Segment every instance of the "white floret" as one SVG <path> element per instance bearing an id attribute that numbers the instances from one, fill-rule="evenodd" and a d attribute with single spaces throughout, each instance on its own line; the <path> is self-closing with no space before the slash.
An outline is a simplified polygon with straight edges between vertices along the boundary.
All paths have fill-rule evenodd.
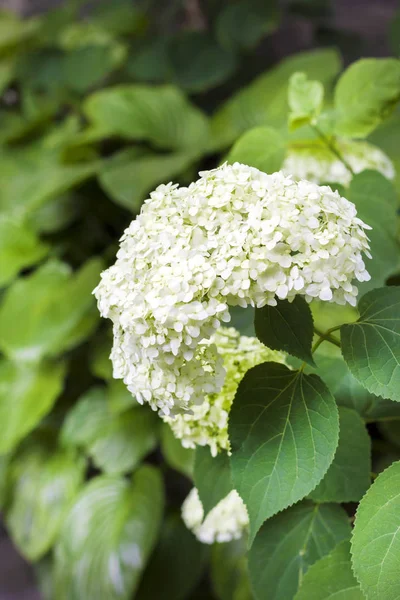
<path id="1" fill-rule="evenodd" d="M 204 520 L 204 511 L 196 488 L 193 488 L 185 500 L 182 506 L 182 517 L 185 524 L 195 535 L 201 543 L 211 544 L 215 542 L 228 542 L 236 539 L 240 539 L 248 527 L 249 519 L 246 507 L 239 495 L 234 489 L 224 498 L 208 513 Z"/>

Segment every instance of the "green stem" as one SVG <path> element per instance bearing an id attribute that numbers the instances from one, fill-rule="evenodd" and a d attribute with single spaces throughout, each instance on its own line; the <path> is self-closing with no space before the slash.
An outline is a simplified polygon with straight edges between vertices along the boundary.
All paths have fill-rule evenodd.
<path id="1" fill-rule="evenodd" d="M 327 330 L 326 332 L 322 332 L 318 329 L 315 326 L 314 329 L 315 332 L 320 338 L 316 343 L 314 346 L 318 347 L 322 341 L 327 341 L 340 348 L 341 346 L 340 341 L 331 335 L 332 332 L 337 330 L 342 326 L 337 326 Z M 315 352 L 314 348 L 312 351 Z"/>
<path id="2" fill-rule="evenodd" d="M 320 138 L 336 157 L 340 160 L 354 177 L 355 174 L 351 166 L 330 140 L 316 125 L 311 125 L 311 126 Z"/>

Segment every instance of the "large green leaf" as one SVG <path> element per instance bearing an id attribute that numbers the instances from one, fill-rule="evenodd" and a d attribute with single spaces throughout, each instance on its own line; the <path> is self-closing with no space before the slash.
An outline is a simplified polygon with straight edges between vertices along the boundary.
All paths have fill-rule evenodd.
<path id="1" fill-rule="evenodd" d="M 336 51 L 329 49 L 323 49 L 309 52 L 299 53 L 284 60 L 276 67 L 260 76 L 248 86 L 233 96 L 217 111 L 212 120 L 213 145 L 217 148 L 223 148 L 229 146 L 245 131 L 254 127 L 267 125 L 280 128 L 286 125 L 288 110 L 287 94 L 289 76 L 298 71 L 305 72 L 310 79 L 318 79 L 324 84 L 329 84 L 340 70 L 340 59 Z"/>
<path id="2" fill-rule="evenodd" d="M 358 216 L 373 228 L 369 233 L 372 260 L 366 260 L 366 266 L 371 276 L 371 281 L 358 284 L 359 292 L 364 293 L 376 287 L 384 285 L 387 278 L 400 269 L 400 245 L 397 240 L 398 228 L 398 219 L 397 215 L 398 201 L 396 191 L 392 183 L 377 171 L 363 171 L 353 178 L 346 196 L 351 201 L 356 205 Z"/>
<path id="3" fill-rule="evenodd" d="M 220 452 L 215 458 L 211 455 L 209 447 L 197 447 L 195 452 L 194 473 L 194 483 L 198 491 L 200 500 L 203 506 L 205 515 L 232 491 L 232 484 L 229 460 L 228 456 L 226 452 Z"/>
<path id="4" fill-rule="evenodd" d="M 248 371 L 239 385 L 230 415 L 229 434 L 232 450 L 231 463 L 233 483 L 248 508 L 250 520 L 250 533 L 252 539 L 264 521 L 273 515 L 301 499 L 313 490 L 325 474 L 333 459 L 338 442 L 339 427 L 337 407 L 334 398 L 319 377 L 298 371 L 293 372 L 286 367 L 276 363 L 263 363 Z"/>
<path id="5" fill-rule="evenodd" d="M 28 277 L 17 280 L 6 292 L 0 305 L 0 348 L 8 357 L 18 360 L 38 360 L 44 356 L 53 356 L 76 345 L 90 333 L 97 321 L 97 314 L 92 291 L 98 281 L 103 262 L 98 259 L 91 259 L 74 275 L 67 264 L 51 260 Z"/>
<path id="6" fill-rule="evenodd" d="M 244 133 L 236 142 L 230 151 L 227 159 L 229 163 L 240 162 L 256 168 L 267 173 L 272 173 L 277 171 L 281 168 L 286 152 L 286 140 L 282 133 L 270 127 L 256 127 Z"/>
<path id="7" fill-rule="evenodd" d="M 100 600 L 129 600 L 133 595 L 157 538 L 163 511 L 163 492 L 162 479 L 155 467 L 143 466 L 135 474 L 131 482 L 115 476 L 100 476 L 89 482 L 79 495 L 64 521 L 55 550 L 55 586 L 57 600 L 95 599 Z"/>
<path id="8" fill-rule="evenodd" d="M 15 277 L 19 271 L 34 264 L 42 259 L 48 253 L 48 245 L 40 241 L 33 231 L 28 227 L 19 221 L 4 215 L 0 215 L 0 286 L 3 286 Z"/>
<path id="9" fill-rule="evenodd" d="M 86 115 L 94 125 L 109 132 L 129 139 L 148 141 L 158 147 L 168 149 L 189 151 L 193 155 L 201 154 L 208 142 L 208 121 L 201 111 L 193 106 L 178 89 L 172 86 L 166 86 L 154 87 L 142 85 L 126 85 L 102 90 L 91 95 L 86 101 L 84 107 Z"/>
<path id="10" fill-rule="evenodd" d="M 52 546 L 61 527 L 65 516 L 83 481 L 85 466 L 85 459 L 74 452 L 55 449 L 37 443 L 33 445 L 29 445 L 20 452 L 11 464 L 10 477 L 12 489 L 11 494 L 11 503 L 7 506 L 6 515 L 6 522 L 14 542 L 22 554 L 30 560 L 34 561 L 43 556 Z"/>
<path id="11" fill-rule="evenodd" d="M 190 478 L 193 476 L 195 453 L 196 452 L 192 449 L 182 447 L 181 441 L 176 438 L 175 437 L 169 425 L 165 423 L 166 424 L 162 424 L 161 433 L 161 448 L 164 459 L 169 466 Z"/>
<path id="12" fill-rule="evenodd" d="M 352 137 L 365 137 L 373 131 L 391 112 L 395 104 L 400 98 L 400 61 L 393 58 L 364 58 L 350 65 L 340 78 L 336 86 L 334 100 L 337 114 L 336 131 L 341 135 Z"/>
<path id="13" fill-rule="evenodd" d="M 162 182 L 167 182 L 181 173 L 193 162 L 193 158 L 187 154 L 172 153 L 168 154 L 144 153 L 142 149 L 133 148 L 123 150 L 106 161 L 102 170 L 99 175 L 99 182 L 103 188 L 115 202 L 134 212 L 139 212 L 141 205 L 147 194 Z"/>
<path id="14" fill-rule="evenodd" d="M 304 575 L 310 566 L 327 554 L 340 542 L 350 538 L 351 531 L 349 520 L 346 513 L 339 505 L 331 504 L 315 505 L 309 502 L 302 502 L 273 517 L 265 523 L 259 532 L 249 553 L 249 569 L 253 590 L 257 600 L 288 600 L 292 600 L 296 593 Z"/>
<path id="15" fill-rule="evenodd" d="M 310 493 L 310 498 L 316 502 L 358 502 L 369 488 L 371 481 L 371 442 L 364 423 L 359 415 L 354 411 L 340 406 L 339 411 L 339 442 L 334 459 L 325 476 L 315 489 Z"/>
<path id="16" fill-rule="evenodd" d="M 156 414 L 146 407 L 137 406 L 120 413 L 114 413 L 110 411 L 105 388 L 93 388 L 79 400 L 77 404 L 70 410 L 64 423 L 61 434 L 63 445 L 84 448 L 98 468 L 109 474 L 117 474 L 129 472 L 135 468 L 143 457 L 155 448 L 157 441 L 157 432 L 158 420 Z"/>
<path id="17" fill-rule="evenodd" d="M 211 564 L 211 577 L 213 588 L 218 600 L 252 600 L 254 596 L 251 591 L 248 573 L 246 536 L 242 536 L 240 539 L 225 543 L 214 544 L 212 549 Z"/>
<path id="18" fill-rule="evenodd" d="M 65 371 L 64 364 L 47 362 L 35 365 L 18 362 L 16 363 L 2 359 L 0 363 L 0 421 L 2 425 L 2 434 L 0 438 L 0 455 L 13 449 L 23 437 L 27 435 L 51 409 L 56 399 L 62 390 Z"/>
<path id="19" fill-rule="evenodd" d="M 274 350 L 282 350 L 312 365 L 315 364 L 312 356 L 311 349 L 313 334 L 313 321 L 311 312 L 309 307 L 305 300 L 301 296 L 297 296 L 292 303 L 285 300 L 279 300 L 276 306 L 272 307 L 267 305 L 255 311 L 255 326 L 257 337 L 267 346 Z"/>
<path id="20" fill-rule="evenodd" d="M 400 597 L 400 581 L 398 577 L 398 572 L 400 549 L 400 462 L 396 462 L 381 474 L 378 477 L 365 496 L 361 501 L 357 511 L 352 541 L 352 552 L 354 572 L 368 600 L 380 599 L 394 600 Z"/>
<path id="21" fill-rule="evenodd" d="M 356 379 L 371 393 L 400 402 L 400 287 L 388 287 L 374 290 L 369 292 L 360 300 L 359 305 L 360 319 L 356 322 L 351 324 L 343 325 L 341 329 L 342 349 L 343 356 L 350 370 Z"/>
<path id="22" fill-rule="evenodd" d="M 322 558 L 312 565 L 306 574 L 302 581 L 300 589 L 296 595 L 294 600 L 334 600 L 363 600 L 365 597 L 352 571 L 350 556 L 350 542 L 346 540 L 336 546 L 336 547 L 329 555 Z"/>
<path id="23" fill-rule="evenodd" d="M 181 88 L 193 93 L 203 92 L 224 82 L 233 74 L 236 64 L 235 56 L 224 48 L 206 32 L 194 31 L 183 31 L 171 39 L 168 48 L 168 55 L 172 72 L 173 81 Z"/>
<path id="24" fill-rule="evenodd" d="M 158 598 L 165 600 L 186 600 L 202 575 L 208 558 L 209 548 L 205 545 L 200 543 L 186 527 L 179 515 L 172 515 L 165 522 L 161 531 L 159 542 L 143 575 L 135 600 L 154 600 Z"/>

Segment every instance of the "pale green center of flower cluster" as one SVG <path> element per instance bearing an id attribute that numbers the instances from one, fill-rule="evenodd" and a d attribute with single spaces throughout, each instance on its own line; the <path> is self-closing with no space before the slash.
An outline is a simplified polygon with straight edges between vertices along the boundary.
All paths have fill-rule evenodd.
<path id="1" fill-rule="evenodd" d="M 191 411 L 171 417 L 164 416 L 163 418 L 171 427 L 176 437 L 181 440 L 183 446 L 187 448 L 194 448 L 198 445 L 203 446 L 209 446 L 213 457 L 221 450 L 229 450 L 228 427 L 228 417 L 239 383 L 249 369 L 263 362 L 271 361 L 285 363 L 285 357 L 283 353 L 266 348 L 256 337 L 241 336 L 237 329 L 221 327 L 214 335 L 212 340 L 223 360 L 223 365 L 226 372 L 224 384 L 220 392 L 208 395 L 201 405 L 193 406 Z"/>

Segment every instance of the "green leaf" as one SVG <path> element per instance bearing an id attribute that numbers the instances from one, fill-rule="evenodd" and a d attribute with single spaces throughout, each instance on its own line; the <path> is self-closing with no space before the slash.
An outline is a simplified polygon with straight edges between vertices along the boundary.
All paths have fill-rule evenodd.
<path id="1" fill-rule="evenodd" d="M 0 455 L 13 449 L 23 437 L 27 435 L 51 409 L 56 399 L 62 390 L 65 373 L 65 364 L 47 362 L 36 365 L 27 364 L 20 362 L 14 363 L 1 358 L 0 363 L 0 421 L 2 425 L 2 434 L 0 438 Z"/>
<path id="2" fill-rule="evenodd" d="M 400 61 L 393 58 L 364 58 L 350 65 L 339 79 L 335 89 L 334 103 L 337 114 L 336 131 L 339 135 L 361 138 L 365 137 L 373 131 L 390 113 L 400 98 Z"/>
<path id="3" fill-rule="evenodd" d="M 174 83 L 183 89 L 193 93 L 204 92 L 226 81 L 234 72 L 236 65 L 235 55 L 222 47 L 210 34 L 200 31 L 184 31 L 173 37 L 168 46 L 168 55 Z"/>
<path id="4" fill-rule="evenodd" d="M 316 502 L 358 502 L 366 492 L 371 483 L 371 441 L 363 421 L 356 412 L 347 408 L 339 407 L 339 442 L 334 459 L 325 476 L 315 489 L 311 493 L 309 497 Z"/>
<path id="5" fill-rule="evenodd" d="M 200 155 L 208 143 L 208 123 L 205 115 L 191 104 L 180 91 L 172 86 L 164 86 L 154 87 L 142 85 L 127 85 L 101 90 L 89 96 L 84 105 L 85 113 L 93 125 L 116 135 L 129 139 L 148 141 L 158 148 L 189 151 L 194 155 Z"/>
<path id="6" fill-rule="evenodd" d="M 339 427 L 336 403 L 326 386 L 316 375 L 306 375 L 302 372 L 292 371 L 278 363 L 263 363 L 249 370 L 239 385 L 230 415 L 229 434 L 232 450 L 231 463 L 233 484 L 247 506 L 250 520 L 250 536 L 252 540 L 263 522 L 271 516 L 303 498 L 313 490 L 326 473 L 333 459 L 338 442 Z"/>
<path id="7" fill-rule="evenodd" d="M 272 1 L 266 3 L 259 0 L 240 0 L 224 7 L 218 16 L 216 22 L 216 32 L 221 45 L 233 51 L 242 51 L 251 49 L 266 35 L 275 30 L 278 25 L 279 13 L 276 6 L 276 2 Z"/>
<path id="8" fill-rule="evenodd" d="M 180 516 L 172 515 L 165 522 L 162 529 L 159 542 L 143 575 L 135 600 L 154 600 L 158 598 L 165 600 L 186 600 L 202 575 L 208 558 L 209 548 L 205 545 L 198 542 L 191 532 L 184 525 Z"/>
<path id="9" fill-rule="evenodd" d="M 242 536 L 240 539 L 225 543 L 220 543 L 214 544 L 212 548 L 211 565 L 211 575 L 212 585 L 218 600 L 253 600 L 253 595 L 251 591 L 248 573 L 246 536 Z"/>
<path id="10" fill-rule="evenodd" d="M 257 536 L 249 553 L 249 571 L 253 589 L 257 600 L 265 600 L 268 589 L 268 600 L 292 600 L 295 595 L 304 575 L 310 566 L 327 554 L 340 542 L 350 538 L 351 531 L 349 520 L 346 513 L 339 505 L 331 504 L 315 505 L 309 502 L 302 502 L 273 517 L 265 523 Z"/>
<path id="11" fill-rule="evenodd" d="M 79 598 L 92 598 L 98 600 L 129 600 L 133 595 L 138 585 L 140 577 L 156 541 L 161 522 L 164 502 L 163 495 L 162 479 L 159 473 L 154 467 L 144 466 L 137 470 L 131 482 L 121 478 L 109 476 L 100 476 L 90 481 L 79 495 L 64 522 L 55 551 L 55 586 L 57 600 L 75 600 Z"/>
<path id="12" fill-rule="evenodd" d="M 346 197 L 356 205 L 358 216 L 373 228 L 368 233 L 370 244 L 372 260 L 366 260 L 366 266 L 371 276 L 371 281 L 358 284 L 359 292 L 364 293 L 374 288 L 384 285 L 387 278 L 400 268 L 400 245 L 397 239 L 398 227 L 397 215 L 398 201 L 396 190 L 391 182 L 377 171 L 367 170 L 353 177 Z"/>
<path id="13" fill-rule="evenodd" d="M 9 357 L 16 360 L 38 360 L 44 356 L 53 356 L 77 345 L 91 332 L 97 321 L 97 313 L 92 291 L 99 279 L 102 263 L 99 259 L 91 259 L 74 275 L 67 264 L 55 261 L 50 261 L 29 276 L 18 280 L 6 291 L 0 306 L 0 348 Z"/>
<path id="14" fill-rule="evenodd" d="M 167 182 L 181 173 L 194 161 L 190 155 L 174 153 L 168 154 L 143 153 L 143 150 L 133 147 L 121 151 L 106 161 L 104 167 L 98 176 L 100 184 L 110 197 L 118 204 L 137 214 L 146 195 L 162 182 Z"/>
<path id="15" fill-rule="evenodd" d="M 16 14 L 10 11 L 2 11 L 0 17 L 0 55 L 8 53 L 20 44 L 27 41 L 35 36 L 40 26 L 40 22 L 38 18 L 25 19 L 23 20 L 18 18 Z"/>
<path id="16" fill-rule="evenodd" d="M 339 600 L 363 600 L 365 597 L 361 590 L 359 585 L 352 572 L 350 556 L 350 543 L 346 540 L 337 545 L 336 547 L 329 555 L 322 558 L 313 565 L 310 568 L 303 579 L 299 592 L 295 595 L 295 600 L 328 600 L 332 599 Z"/>
<path id="17" fill-rule="evenodd" d="M 203 506 L 205 516 L 224 498 L 232 491 L 232 484 L 229 460 L 227 452 L 221 452 L 215 457 L 212 456 L 209 447 L 197 447 L 195 452 L 194 473 L 194 484 L 198 491 L 200 500 Z"/>
<path id="18" fill-rule="evenodd" d="M 352 559 L 354 572 L 368 600 L 380 599 L 395 600 L 400 596 L 400 581 L 398 577 L 398 564 L 400 548 L 400 462 L 396 462 L 382 473 L 378 477 L 360 503 L 357 511 L 352 540 Z"/>
<path id="19" fill-rule="evenodd" d="M 113 379 L 108 382 L 107 389 L 107 402 L 109 411 L 114 414 L 119 414 L 132 407 L 138 407 L 137 400 L 127 388 L 122 380 Z"/>
<path id="20" fill-rule="evenodd" d="M 396 403 L 376 396 L 367 390 L 353 377 L 341 355 L 340 350 L 333 347 L 325 345 L 324 352 L 330 350 L 329 354 L 325 354 L 321 351 L 317 351 L 316 355 L 318 366 L 317 373 L 327 385 L 339 405 L 354 410 L 367 421 L 378 421 L 390 417 L 400 417 L 400 406 Z"/>
<path id="21" fill-rule="evenodd" d="M 40 241 L 31 229 L 19 221 L 6 215 L 0 215 L 0 287 L 6 284 L 10 281 L 23 269 L 31 266 L 42 259 L 48 252 L 48 246 Z"/>
<path id="22" fill-rule="evenodd" d="M 244 133 L 236 142 L 230 151 L 227 159 L 230 164 L 237 162 L 243 163 L 256 168 L 267 173 L 272 173 L 277 171 L 281 168 L 286 152 L 286 141 L 282 133 L 270 127 L 256 127 Z"/>
<path id="23" fill-rule="evenodd" d="M 86 464 L 84 458 L 74 452 L 56 449 L 50 449 L 44 445 L 35 444 L 27 446 L 13 461 L 11 465 L 10 474 L 12 489 L 11 495 L 12 499 L 6 510 L 6 522 L 14 542 L 20 551 L 27 559 L 34 561 L 41 557 L 50 549 L 54 542 L 68 510 L 78 491 L 83 481 Z"/>
<path id="24" fill-rule="evenodd" d="M 250 337 L 255 337 L 255 330 L 254 326 L 255 314 L 255 309 L 250 306 L 243 308 L 239 306 L 230 306 L 229 310 L 231 318 L 230 325 L 239 331 L 243 335 Z"/>
<path id="25" fill-rule="evenodd" d="M 360 318 L 357 322 L 342 326 L 341 330 L 342 350 L 343 356 L 352 374 L 371 393 L 400 402 L 400 287 L 388 287 L 374 290 L 362 297 L 359 303 Z"/>
<path id="26" fill-rule="evenodd" d="M 28 223 L 33 230 L 39 233 L 47 234 L 57 232 L 67 227 L 78 217 L 84 198 L 76 193 L 68 192 L 53 199 L 34 211 L 29 216 Z"/>
<path id="27" fill-rule="evenodd" d="M 193 449 L 184 448 L 181 443 L 174 435 L 169 425 L 165 424 L 162 424 L 161 433 L 161 448 L 163 456 L 167 464 L 172 468 L 180 472 L 191 479 L 193 475 L 194 466 L 195 452 Z"/>
<path id="28" fill-rule="evenodd" d="M 290 110 L 289 115 L 289 126 L 293 130 L 316 120 L 322 108 L 324 96 L 324 86 L 318 81 L 310 81 L 305 73 L 301 72 L 296 72 L 290 78 L 288 92 L 288 101 Z"/>
<path id="29" fill-rule="evenodd" d="M 168 46 L 169 38 L 158 36 L 155 38 L 153 37 L 138 48 L 133 48 L 129 54 L 124 69 L 128 76 L 139 82 L 162 83 L 166 82 L 169 78 L 171 67 L 168 55 Z"/>
<path id="30" fill-rule="evenodd" d="M 75 446 L 84 448 L 98 468 L 109 474 L 122 474 L 133 470 L 140 462 L 142 458 L 157 446 L 157 416 L 150 410 L 139 406 L 117 414 L 111 412 L 108 405 L 105 388 L 93 388 L 85 394 L 69 412 L 63 425 L 61 436 L 62 441 L 65 446 Z"/>
<path id="31" fill-rule="evenodd" d="M 383 436 L 386 439 L 395 446 L 400 447 L 400 413 L 397 420 L 382 421 L 384 422 L 380 423 L 378 427 L 380 432 Z"/>
<path id="32" fill-rule="evenodd" d="M 262 343 L 274 350 L 282 350 L 312 365 L 315 365 L 311 350 L 313 335 L 313 318 L 309 307 L 305 300 L 300 296 L 296 296 L 293 302 L 285 300 L 278 300 L 277 305 L 273 307 L 267 305 L 255 311 L 255 327 L 257 336 Z"/>
<path id="33" fill-rule="evenodd" d="M 62 164 L 59 154 L 54 148 L 46 148 L 33 144 L 29 146 L 2 153 L 0 164 L 0 175 L 2 182 L 0 193 L 0 210 L 17 217 L 26 217 L 52 199 L 71 189 L 94 175 L 101 163 L 97 161 L 86 163 Z"/>
<path id="34" fill-rule="evenodd" d="M 249 85 L 237 93 L 218 109 L 211 121 L 214 148 L 218 149 L 225 148 L 234 142 L 244 132 L 254 127 L 260 126 L 285 127 L 287 119 L 288 107 L 287 93 L 289 76 L 298 71 L 304 71 L 309 78 L 319 80 L 324 84 L 329 84 L 340 70 L 340 59 L 336 50 L 326 49 L 321 50 L 299 53 L 282 61 L 278 66 L 271 69 L 257 78 Z"/>
<path id="35" fill-rule="evenodd" d="M 121 65 L 126 55 L 126 51 L 123 45 L 117 42 L 107 45 L 87 45 L 73 49 L 64 56 L 63 67 L 65 78 L 65 82 L 68 87 L 79 92 L 85 92 L 100 82 Z"/>

